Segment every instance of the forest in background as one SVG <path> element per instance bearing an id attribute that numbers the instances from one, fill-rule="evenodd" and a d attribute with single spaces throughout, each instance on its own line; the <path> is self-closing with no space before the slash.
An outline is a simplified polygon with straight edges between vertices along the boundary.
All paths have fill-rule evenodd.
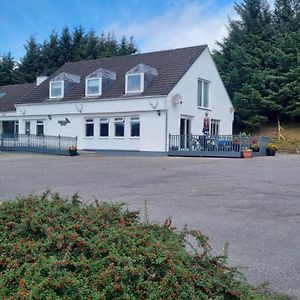
<path id="1" fill-rule="evenodd" d="M 300 120 L 300 0 L 275 0 L 274 7 L 271 9 L 266 0 L 244 0 L 239 4 L 235 4 L 235 9 L 238 15 L 237 19 L 228 21 L 228 34 L 223 41 L 217 42 L 218 49 L 212 52 L 222 78 L 235 108 L 235 118 L 234 127 L 235 131 L 254 131 L 260 129 L 264 124 L 280 119 L 288 122 Z M 17 83 L 34 82 L 37 75 L 48 75 L 52 73 L 65 63 L 79 60 L 137 53 L 138 49 L 132 37 L 128 40 L 125 36 L 118 41 L 112 33 L 96 35 L 94 31 L 85 32 L 84 28 L 80 26 L 71 31 L 66 27 L 58 34 L 53 32 L 43 44 L 39 44 L 32 35 L 25 44 L 26 53 L 20 61 L 16 62 L 9 52 L 0 58 L 0 86 Z"/>
<path id="2" fill-rule="evenodd" d="M 94 31 L 90 31 L 86 33 L 84 27 L 80 26 L 71 31 L 68 27 L 63 28 L 60 34 L 52 32 L 43 44 L 39 44 L 36 40 L 34 36 L 30 36 L 24 45 L 26 52 L 19 62 L 15 61 L 10 52 L 4 55 L 0 60 L 0 86 L 3 85 L 34 82 L 39 75 L 50 75 L 65 63 L 88 59 L 95 59 L 104 57 L 133 54 L 138 51 L 132 36 L 129 40 L 124 36 L 118 41 L 113 33 L 103 34 L 98 37 Z"/>

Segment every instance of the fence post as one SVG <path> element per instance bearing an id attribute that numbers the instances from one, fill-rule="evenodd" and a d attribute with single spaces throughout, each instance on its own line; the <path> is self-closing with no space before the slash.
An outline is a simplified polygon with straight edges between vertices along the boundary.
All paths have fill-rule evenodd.
<path id="1" fill-rule="evenodd" d="M 78 136 L 76 136 L 75 140 L 76 144 L 75 145 L 77 149 Z"/>
<path id="2" fill-rule="evenodd" d="M 2 133 L 1 135 L 1 148 L 3 148 L 4 144 L 4 137 Z"/>
<path id="3" fill-rule="evenodd" d="M 60 151 L 61 149 L 61 137 L 59 133 L 58 138 L 58 147 Z"/>

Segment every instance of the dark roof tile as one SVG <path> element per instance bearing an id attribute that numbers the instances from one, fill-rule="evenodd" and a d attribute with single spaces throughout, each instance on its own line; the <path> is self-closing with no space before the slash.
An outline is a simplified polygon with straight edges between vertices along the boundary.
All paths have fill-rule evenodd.
<path id="1" fill-rule="evenodd" d="M 49 99 L 49 81 L 60 73 L 65 72 L 81 76 L 80 83 L 76 86 L 64 97 L 63 101 L 82 100 L 85 96 L 85 77 L 100 68 L 114 71 L 117 75 L 117 80 L 98 98 L 116 98 L 124 96 L 125 88 L 125 76 L 126 72 L 141 63 L 154 67 L 158 70 L 158 75 L 142 94 L 143 96 L 167 95 L 176 84 L 205 49 L 207 45 L 198 46 L 169 50 L 140 54 L 135 55 L 119 56 L 67 63 L 60 68 L 45 81 L 21 99 L 18 103 L 36 103 L 45 101 Z M 55 101 L 61 101 L 63 100 L 52 100 Z"/>

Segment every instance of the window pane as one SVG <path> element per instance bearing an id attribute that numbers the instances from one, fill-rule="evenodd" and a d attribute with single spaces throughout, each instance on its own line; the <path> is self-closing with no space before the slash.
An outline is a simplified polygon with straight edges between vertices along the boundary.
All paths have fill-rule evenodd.
<path id="1" fill-rule="evenodd" d="M 124 124 L 123 122 L 121 123 L 115 123 L 115 136 L 118 137 L 124 137 Z"/>
<path id="2" fill-rule="evenodd" d="M 209 97 L 208 99 L 209 91 L 209 86 L 207 82 L 204 82 L 204 87 L 203 85 L 204 90 L 203 97 L 203 106 L 207 108 L 209 107 Z"/>
<path id="3" fill-rule="evenodd" d="M 43 121 L 37 121 L 36 134 L 39 135 L 44 135 L 44 126 Z"/>
<path id="4" fill-rule="evenodd" d="M 131 92 L 134 91 L 140 91 L 141 89 L 141 76 L 140 74 L 138 75 L 128 75 L 127 78 L 127 91 Z"/>
<path id="5" fill-rule="evenodd" d="M 131 123 L 131 137 L 139 137 L 140 135 L 140 123 Z"/>
<path id="6" fill-rule="evenodd" d="M 138 117 L 131 117 L 131 137 L 139 137 L 140 135 L 140 118 Z"/>
<path id="7" fill-rule="evenodd" d="M 52 82 L 51 85 L 51 97 L 61 97 L 62 95 L 62 83 L 60 82 Z"/>
<path id="8" fill-rule="evenodd" d="M 97 79 L 88 79 L 87 82 L 87 94 L 90 95 L 98 95 L 100 92 L 99 81 L 98 77 Z"/>
<path id="9" fill-rule="evenodd" d="M 100 123 L 100 136 L 103 137 L 108 137 L 109 135 L 109 124 L 107 123 Z"/>
<path id="10" fill-rule="evenodd" d="M 87 123 L 86 126 L 86 137 L 90 137 L 94 136 L 94 124 L 92 123 Z"/>
<path id="11" fill-rule="evenodd" d="M 25 124 L 25 134 L 30 134 L 30 121 L 26 121 Z"/>
<path id="12" fill-rule="evenodd" d="M 198 95 L 197 104 L 198 106 L 202 106 L 202 88 L 203 82 L 200 80 L 198 80 Z"/>

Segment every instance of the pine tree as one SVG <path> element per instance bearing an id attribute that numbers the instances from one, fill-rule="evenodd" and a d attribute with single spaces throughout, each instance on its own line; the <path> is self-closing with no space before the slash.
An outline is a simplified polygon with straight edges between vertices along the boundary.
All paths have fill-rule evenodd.
<path id="1" fill-rule="evenodd" d="M 5 85 L 11 84 L 15 83 L 15 76 L 14 71 L 15 63 L 13 58 L 11 55 L 11 53 L 9 53 L 0 58 L 0 86 Z"/>
<path id="2" fill-rule="evenodd" d="M 20 63 L 16 71 L 16 74 L 18 82 L 22 83 L 29 82 L 33 82 L 37 79 L 35 78 L 42 73 L 44 67 L 43 67 L 41 59 L 41 49 L 40 45 L 38 45 L 34 37 L 32 36 L 31 35 L 24 46 L 26 50 L 26 55 L 22 58 Z"/>
<path id="3" fill-rule="evenodd" d="M 49 40 L 45 41 L 41 51 L 41 63 L 43 66 L 43 74 L 45 75 L 49 75 L 56 71 L 61 65 L 59 60 L 60 56 L 59 39 L 57 33 L 54 32 L 53 31 L 49 37 Z"/>
<path id="4" fill-rule="evenodd" d="M 60 36 L 58 45 L 59 49 L 59 56 L 58 61 L 60 66 L 68 62 L 73 61 L 73 50 L 72 37 L 68 27 L 64 27 Z"/>

